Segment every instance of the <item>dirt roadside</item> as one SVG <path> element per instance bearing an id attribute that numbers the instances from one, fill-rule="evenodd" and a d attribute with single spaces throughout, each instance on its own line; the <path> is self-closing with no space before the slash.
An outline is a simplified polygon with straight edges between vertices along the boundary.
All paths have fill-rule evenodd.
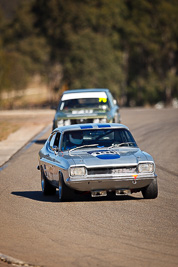
<path id="1" fill-rule="evenodd" d="M 41 131 L 48 126 L 52 128 L 52 121 L 56 110 L 11 110 L 9 111 L 0 111 L 0 131 L 5 131 L 3 134 L 3 139 L 0 143 L 0 167 L 4 164 L 22 147 L 30 140 Z M 4 125 L 8 125 L 7 131 L 3 126 Z M 15 132 L 14 130 L 15 127 Z"/>

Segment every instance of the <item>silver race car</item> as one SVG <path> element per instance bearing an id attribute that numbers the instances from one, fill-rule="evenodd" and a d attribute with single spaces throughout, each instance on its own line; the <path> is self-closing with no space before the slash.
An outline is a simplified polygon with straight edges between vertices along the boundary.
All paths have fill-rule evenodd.
<path id="1" fill-rule="evenodd" d="M 50 194 L 55 194 L 57 187 L 60 201 L 64 201 L 71 200 L 75 197 L 76 193 L 90 193 L 92 197 L 106 196 L 109 193 L 117 195 L 130 194 L 141 191 L 144 198 L 149 199 L 156 198 L 158 194 L 157 177 L 155 173 L 155 164 L 153 158 L 147 153 L 140 150 L 128 128 L 124 125 L 115 123 L 97 124 L 78 124 L 56 128 L 51 134 L 45 144 L 39 153 L 39 163 L 38 168 L 41 172 L 41 182 L 42 190 L 45 195 Z"/>

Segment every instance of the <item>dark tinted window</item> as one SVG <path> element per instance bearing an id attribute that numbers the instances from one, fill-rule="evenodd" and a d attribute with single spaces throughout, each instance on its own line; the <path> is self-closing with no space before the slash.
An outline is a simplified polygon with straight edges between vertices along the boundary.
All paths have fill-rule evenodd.
<path id="1" fill-rule="evenodd" d="M 100 108 L 104 110 L 108 109 L 109 105 L 108 100 L 107 98 L 83 98 L 79 99 L 74 99 L 62 101 L 61 102 L 59 106 L 59 110 L 75 109 L 88 108 Z"/>
<path id="2" fill-rule="evenodd" d="M 55 147 L 59 147 L 60 133 L 55 133 L 51 136 L 50 140 L 50 144 L 49 144 L 51 149 L 53 149 Z"/>
<path id="3" fill-rule="evenodd" d="M 98 147 L 108 147 L 113 145 L 117 146 L 118 145 L 124 146 L 137 147 L 137 145 L 133 137 L 129 131 L 125 129 L 89 129 L 91 130 L 69 131 L 64 133 L 63 138 L 62 146 L 62 150 L 65 150 L 73 148 L 78 146 L 94 144 L 98 144 Z"/>

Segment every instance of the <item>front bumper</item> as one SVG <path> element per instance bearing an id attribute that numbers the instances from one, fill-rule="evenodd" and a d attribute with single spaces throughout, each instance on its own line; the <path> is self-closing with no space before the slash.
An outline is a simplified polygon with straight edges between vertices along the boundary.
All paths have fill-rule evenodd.
<path id="1" fill-rule="evenodd" d="M 85 123 L 103 123 L 110 122 L 107 117 L 106 115 L 96 115 L 84 116 L 80 115 L 82 116 L 76 116 L 70 117 L 72 116 L 57 118 L 59 119 L 54 120 L 54 128 L 62 126 L 69 125 Z"/>
<path id="2" fill-rule="evenodd" d="M 76 190 L 81 191 L 105 190 L 109 191 L 110 190 L 126 189 L 135 190 L 143 188 L 149 185 L 153 180 L 157 178 L 156 174 L 148 176 L 139 176 L 136 178 L 128 176 L 123 177 L 101 178 L 93 178 L 73 179 L 69 178 L 65 180 L 66 185 Z"/>

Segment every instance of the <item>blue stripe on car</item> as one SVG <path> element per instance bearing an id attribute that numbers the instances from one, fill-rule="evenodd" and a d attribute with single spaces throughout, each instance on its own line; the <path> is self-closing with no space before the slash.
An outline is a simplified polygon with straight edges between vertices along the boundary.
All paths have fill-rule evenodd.
<path id="1" fill-rule="evenodd" d="M 102 124 L 98 125 L 98 128 L 111 127 L 110 125 L 106 124 Z"/>
<path id="2" fill-rule="evenodd" d="M 114 154 L 102 154 L 95 156 L 100 159 L 106 160 L 107 159 L 116 159 L 120 158 L 120 155 Z"/>
<path id="3" fill-rule="evenodd" d="M 81 129 L 90 129 L 94 127 L 90 125 L 89 125 L 85 126 L 80 126 Z"/>

